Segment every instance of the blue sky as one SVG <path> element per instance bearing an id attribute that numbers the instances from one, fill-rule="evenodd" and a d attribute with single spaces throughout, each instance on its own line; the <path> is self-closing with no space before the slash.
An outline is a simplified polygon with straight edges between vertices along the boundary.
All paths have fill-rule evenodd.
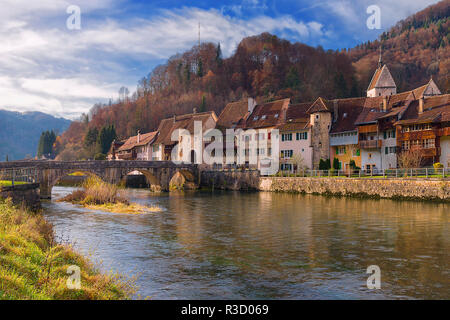
<path id="1" fill-rule="evenodd" d="M 436 0 L 332 0 L 325 1 L 281 0 L 174 1 L 114 0 L 0 0 L 0 80 L 0 108 L 17 111 L 40 111 L 73 119 L 88 111 L 95 102 L 105 102 L 118 96 L 118 89 L 123 85 L 134 91 L 138 80 L 149 73 L 155 66 L 164 62 L 167 58 L 190 48 L 198 42 L 198 22 L 201 24 L 202 41 L 220 42 L 225 56 L 230 56 L 243 37 L 269 32 L 292 41 L 299 41 L 314 46 L 321 45 L 326 49 L 349 48 L 359 43 L 376 39 L 380 34 L 400 20 L 436 2 Z M 66 11 L 70 5 L 77 5 L 81 11 L 81 30 L 68 30 L 65 22 L 70 15 Z M 366 11 L 370 5 L 379 5 L 381 17 L 381 29 L 369 30 L 365 22 L 369 16 Z"/>

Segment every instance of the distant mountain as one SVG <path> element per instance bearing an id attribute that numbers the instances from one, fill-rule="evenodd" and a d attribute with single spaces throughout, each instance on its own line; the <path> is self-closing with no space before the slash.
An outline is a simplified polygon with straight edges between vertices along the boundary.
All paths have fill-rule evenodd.
<path id="1" fill-rule="evenodd" d="M 7 155 L 10 160 L 18 160 L 23 159 L 28 156 L 35 157 L 41 132 L 48 130 L 53 130 L 57 133 L 62 134 L 70 125 L 71 121 L 63 118 L 57 118 L 47 114 L 39 112 L 29 112 L 23 113 L 0 110 L 0 161 L 5 161 Z"/>

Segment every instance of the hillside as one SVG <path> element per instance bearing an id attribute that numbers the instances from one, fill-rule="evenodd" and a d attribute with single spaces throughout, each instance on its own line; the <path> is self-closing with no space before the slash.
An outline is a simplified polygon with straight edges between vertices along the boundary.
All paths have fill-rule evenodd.
<path id="1" fill-rule="evenodd" d="M 72 121 L 61 118 L 56 118 L 50 115 L 38 112 L 31 112 L 23 113 L 0 110 L 0 161 L 5 161 L 7 155 L 10 160 L 17 160 L 22 159 L 28 156 L 34 157 L 36 153 L 39 140 L 42 131 L 51 130 L 61 133 L 65 131 L 69 126 Z"/>
<path id="2" fill-rule="evenodd" d="M 214 110 L 218 115 L 228 102 L 236 101 L 247 96 L 255 97 L 259 102 L 289 97 L 294 102 L 311 101 L 320 96 L 327 98 L 338 98 L 363 96 L 377 64 L 380 42 L 383 48 L 383 61 L 389 65 L 400 92 L 425 84 L 432 75 L 442 92 L 449 92 L 450 86 L 448 76 L 450 72 L 449 20 L 450 0 L 445 0 L 406 19 L 381 35 L 379 40 L 362 44 L 350 50 L 326 51 L 320 47 L 314 48 L 301 43 L 292 43 L 267 33 L 243 39 L 232 56 L 226 59 L 222 58 L 220 44 L 205 43 L 182 54 L 178 54 L 169 59 L 167 63 L 156 68 L 139 82 L 137 91 L 130 97 L 123 95 L 117 103 L 110 105 L 95 105 L 86 121 L 72 123 L 71 128 L 61 136 L 60 159 L 89 158 L 94 155 L 83 147 L 83 138 L 90 128 L 114 124 L 118 137 L 122 139 L 135 134 L 139 130 L 146 132 L 156 129 L 161 119 L 172 116 L 191 112 L 194 107 L 199 111 Z"/>
<path id="3" fill-rule="evenodd" d="M 437 83 L 441 90 L 448 93 L 450 89 L 450 32 L 450 0 L 445 0 L 429 7 L 399 22 L 387 32 L 383 33 L 377 41 L 364 43 L 350 50 L 349 55 L 353 62 L 358 78 L 359 83 L 364 84 L 369 83 L 378 60 L 380 44 L 382 45 L 383 61 L 388 64 L 390 70 L 396 82 L 399 91 L 406 91 L 424 84 L 432 77 Z"/>

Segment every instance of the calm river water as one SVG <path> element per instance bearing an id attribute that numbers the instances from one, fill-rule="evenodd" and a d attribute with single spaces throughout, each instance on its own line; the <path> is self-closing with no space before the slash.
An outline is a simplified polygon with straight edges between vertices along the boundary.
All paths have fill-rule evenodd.
<path id="1" fill-rule="evenodd" d="M 46 218 L 55 225 L 56 234 L 70 240 L 81 253 L 88 254 L 105 270 L 112 270 L 129 275 L 138 275 L 139 295 L 156 299 L 347 299 L 450 298 L 450 205 L 431 203 L 371 200 L 271 193 L 207 192 L 152 194 L 145 190 L 127 189 L 130 201 L 159 206 L 163 212 L 143 215 L 130 215 L 95 212 L 66 203 L 44 202 Z M 367 277 L 366 270 L 369 265 L 378 265 L 381 270 L 381 290 L 369 290 L 366 285 Z M 54 199 L 60 198 L 74 189 L 56 186 L 53 190 Z"/>

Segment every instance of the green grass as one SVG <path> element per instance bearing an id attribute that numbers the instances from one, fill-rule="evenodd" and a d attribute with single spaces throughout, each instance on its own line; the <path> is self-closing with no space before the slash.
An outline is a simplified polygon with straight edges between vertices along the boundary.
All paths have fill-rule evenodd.
<path id="1" fill-rule="evenodd" d="M 24 209 L 14 207 L 10 200 L 0 199 L 0 299 L 12 300 L 50 300 L 54 299 L 63 300 L 77 299 L 102 300 L 131 298 L 135 291 L 133 280 L 113 273 L 101 274 L 89 260 L 75 252 L 71 246 L 55 244 L 52 226 L 46 222 L 41 214 L 31 213 Z M 70 290 L 67 286 L 67 268 L 73 265 L 78 266 L 81 270 L 81 289 Z"/>
<path id="2" fill-rule="evenodd" d="M 12 181 L 4 180 L 0 180 L 0 187 L 4 186 L 9 187 L 7 186 L 12 186 Z M 27 184 L 25 183 L 27 182 L 23 182 L 15 181 L 15 185 Z"/>

